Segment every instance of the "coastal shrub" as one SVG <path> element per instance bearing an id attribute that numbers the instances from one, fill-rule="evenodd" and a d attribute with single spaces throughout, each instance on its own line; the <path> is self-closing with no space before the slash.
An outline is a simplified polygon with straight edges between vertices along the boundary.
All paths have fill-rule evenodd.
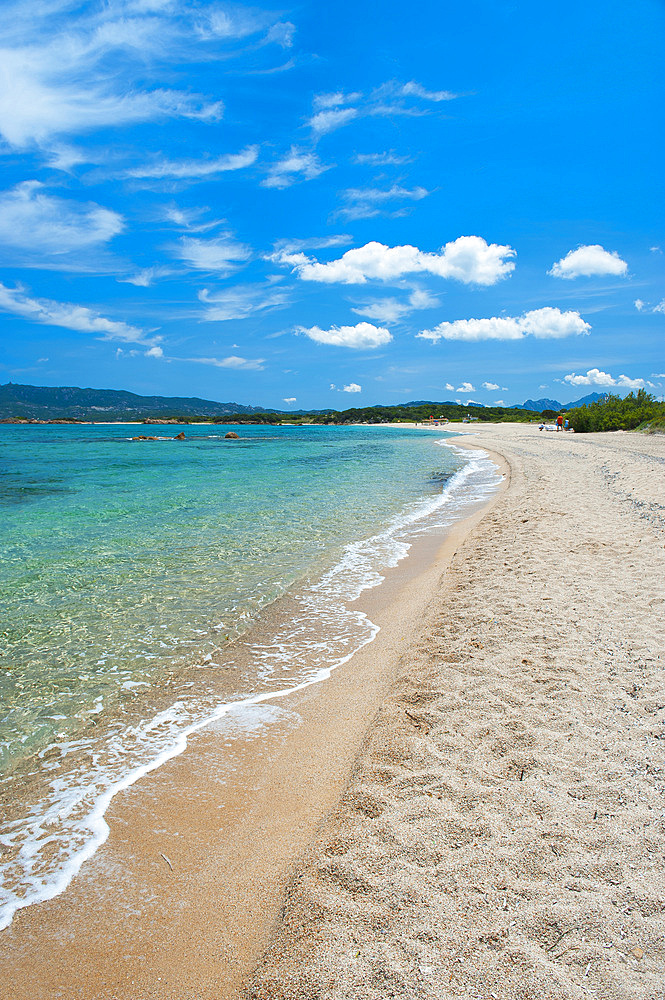
<path id="1" fill-rule="evenodd" d="M 659 402 L 644 389 L 640 389 L 636 394 L 632 392 L 624 398 L 611 394 L 589 404 L 571 410 L 567 415 L 571 425 L 577 433 L 622 430 L 632 430 L 643 424 L 665 420 L 665 403 Z"/>

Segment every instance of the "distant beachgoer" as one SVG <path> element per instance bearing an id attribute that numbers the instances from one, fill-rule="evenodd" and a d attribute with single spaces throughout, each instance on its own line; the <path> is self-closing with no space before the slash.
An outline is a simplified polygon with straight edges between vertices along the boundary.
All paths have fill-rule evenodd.
<path id="1" fill-rule="evenodd" d="M 543 430 L 545 425 L 544 422 L 541 422 L 539 426 L 539 431 L 541 431 Z"/>
<path id="2" fill-rule="evenodd" d="M 565 419 L 564 424 L 564 430 L 567 431 L 569 430 L 569 420 L 567 419 Z"/>
<path id="3" fill-rule="evenodd" d="M 558 415 L 556 419 L 557 431 L 563 430 L 563 417 L 562 415 Z"/>

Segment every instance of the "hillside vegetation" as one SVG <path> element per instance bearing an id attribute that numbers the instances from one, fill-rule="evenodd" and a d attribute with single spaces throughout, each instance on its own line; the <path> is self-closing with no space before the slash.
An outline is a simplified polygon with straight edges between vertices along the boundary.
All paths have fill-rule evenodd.
<path id="1" fill-rule="evenodd" d="M 587 432 L 625 430 L 632 430 L 637 428 L 656 429 L 665 428 L 665 403 L 656 401 L 654 397 L 641 388 L 636 394 L 632 392 L 624 398 L 614 395 L 609 395 L 590 404 L 570 410 L 567 415 L 573 429 L 577 432 Z"/>

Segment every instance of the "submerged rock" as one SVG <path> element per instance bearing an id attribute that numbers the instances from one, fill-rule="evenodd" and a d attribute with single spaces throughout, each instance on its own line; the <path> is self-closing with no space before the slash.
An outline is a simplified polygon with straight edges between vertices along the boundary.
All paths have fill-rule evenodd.
<path id="1" fill-rule="evenodd" d="M 186 438 L 185 432 L 181 432 L 175 436 L 174 440 L 178 441 L 187 439 Z"/>
<path id="2" fill-rule="evenodd" d="M 235 432 L 231 431 L 225 434 L 225 439 L 239 439 L 239 435 Z"/>

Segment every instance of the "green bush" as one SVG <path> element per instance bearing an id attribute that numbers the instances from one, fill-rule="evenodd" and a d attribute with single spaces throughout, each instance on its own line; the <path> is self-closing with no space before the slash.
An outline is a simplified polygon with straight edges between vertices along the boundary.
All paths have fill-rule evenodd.
<path id="1" fill-rule="evenodd" d="M 571 425 L 576 433 L 585 432 L 632 430 L 642 424 L 665 420 L 665 403 L 657 402 L 653 396 L 647 393 L 644 389 L 640 389 L 636 395 L 632 392 L 624 398 L 614 395 L 609 395 L 590 404 L 571 410 L 567 415 Z"/>

